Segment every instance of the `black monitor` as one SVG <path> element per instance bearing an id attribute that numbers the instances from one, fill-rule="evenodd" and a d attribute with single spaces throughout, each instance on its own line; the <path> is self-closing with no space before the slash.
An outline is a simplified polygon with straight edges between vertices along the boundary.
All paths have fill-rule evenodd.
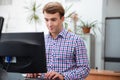
<path id="1" fill-rule="evenodd" d="M 0 33 L 1 33 L 3 26 L 4 18 L 0 16 Z"/>
<path id="2" fill-rule="evenodd" d="M 3 33 L 1 34 L 0 45 L 0 67 L 1 67 L 8 72 L 12 72 L 25 73 L 43 73 L 47 72 L 46 65 L 46 59 L 45 50 L 44 33 L 42 32 L 27 32 L 23 33 Z M 9 58 L 11 58 L 11 60 L 6 60 Z"/>

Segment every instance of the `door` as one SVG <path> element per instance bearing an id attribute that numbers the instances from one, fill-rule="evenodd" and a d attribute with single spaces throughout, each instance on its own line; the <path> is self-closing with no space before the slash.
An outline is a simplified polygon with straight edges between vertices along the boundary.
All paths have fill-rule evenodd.
<path id="1" fill-rule="evenodd" d="M 119 70 L 120 72 L 120 17 L 109 17 L 111 18 L 106 18 L 106 24 L 105 28 L 106 26 L 105 31 L 105 59 L 104 57 L 105 61 L 105 69 L 108 70 L 113 70 L 118 71 Z"/>

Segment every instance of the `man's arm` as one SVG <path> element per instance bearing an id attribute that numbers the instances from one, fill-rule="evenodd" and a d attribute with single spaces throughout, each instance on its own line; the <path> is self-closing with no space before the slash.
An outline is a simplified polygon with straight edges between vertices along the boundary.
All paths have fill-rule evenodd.
<path id="1" fill-rule="evenodd" d="M 64 79 L 67 80 L 81 80 L 86 79 L 84 78 L 88 76 L 86 75 L 88 75 L 90 70 L 89 65 L 89 63 L 87 55 L 86 47 L 83 40 L 80 38 L 79 37 L 76 41 L 75 53 L 76 63 L 76 67 L 74 69 L 67 71 L 63 73 L 60 73 L 64 75 Z"/>

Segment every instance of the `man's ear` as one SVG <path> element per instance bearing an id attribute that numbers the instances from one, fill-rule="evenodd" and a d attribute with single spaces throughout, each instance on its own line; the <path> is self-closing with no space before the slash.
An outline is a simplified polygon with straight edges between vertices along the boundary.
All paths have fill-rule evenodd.
<path id="1" fill-rule="evenodd" d="M 61 20 L 64 21 L 64 16 L 63 17 L 62 15 Z"/>

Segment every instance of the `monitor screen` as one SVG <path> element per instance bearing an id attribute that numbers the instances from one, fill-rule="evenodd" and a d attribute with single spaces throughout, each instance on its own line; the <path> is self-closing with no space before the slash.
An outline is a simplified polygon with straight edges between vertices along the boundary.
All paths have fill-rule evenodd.
<path id="1" fill-rule="evenodd" d="M 28 73 L 43 73 L 47 72 L 46 65 L 46 59 L 45 50 L 44 33 L 42 32 L 27 32 L 25 33 L 3 33 L 1 34 L 0 45 L 0 67 L 1 67 L 7 71 L 7 72 L 11 72 Z M 10 61 L 8 60 L 10 57 Z"/>

